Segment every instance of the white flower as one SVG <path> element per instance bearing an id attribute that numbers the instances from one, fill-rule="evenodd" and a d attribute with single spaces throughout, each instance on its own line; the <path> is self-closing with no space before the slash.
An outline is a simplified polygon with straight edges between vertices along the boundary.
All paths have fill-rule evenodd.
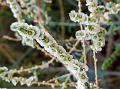
<path id="1" fill-rule="evenodd" d="M 106 20 L 106 18 L 103 14 L 100 18 L 100 22 L 103 24 L 109 24 L 108 19 L 109 21 L 109 16 Z"/>
<path id="2" fill-rule="evenodd" d="M 109 19 L 109 14 L 112 14 L 109 12 L 105 12 L 104 14 L 104 18 L 108 21 L 110 18 Z"/>
<path id="3" fill-rule="evenodd" d="M 11 30 L 17 32 L 22 36 L 29 38 L 33 38 L 34 39 L 39 37 L 41 30 L 36 26 L 28 25 L 27 23 L 19 22 L 14 22 L 11 26 Z"/>
<path id="4" fill-rule="evenodd" d="M 26 82 L 24 78 L 21 78 L 20 81 L 21 86 L 22 85 L 26 84 Z"/>
<path id="5" fill-rule="evenodd" d="M 0 71 L 8 71 L 8 68 L 6 67 L 0 67 Z"/>
<path id="6" fill-rule="evenodd" d="M 21 8 L 17 2 L 16 0 L 7 0 L 7 3 L 10 4 L 11 11 L 13 12 L 15 18 L 17 18 L 17 19 L 22 21 L 22 13 Z"/>
<path id="7" fill-rule="evenodd" d="M 90 45 L 91 49 L 97 53 L 97 52 L 102 50 L 101 46 L 99 49 L 96 45 L 96 48 L 94 45 Z"/>
<path id="8" fill-rule="evenodd" d="M 69 13 L 70 18 L 72 21 L 77 22 L 76 19 L 78 13 L 73 10 Z"/>
<path id="9" fill-rule="evenodd" d="M 30 87 L 32 84 L 33 80 L 36 80 L 36 77 L 34 76 L 32 76 L 28 78 L 25 82 L 28 87 Z"/>
<path id="10" fill-rule="evenodd" d="M 96 11 L 96 7 L 88 6 L 88 10 L 91 12 L 95 12 Z"/>
<path id="11" fill-rule="evenodd" d="M 83 13 L 79 13 L 77 19 L 78 17 L 78 22 L 82 24 L 87 24 L 88 19 L 88 15 Z M 80 19 L 80 17 L 81 17 L 81 18 Z"/>
<path id="12" fill-rule="evenodd" d="M 29 39 L 25 37 L 23 37 L 22 40 L 22 45 L 24 46 L 25 45 L 29 46 L 33 48 L 35 48 L 35 46 L 32 38 L 31 40 L 29 37 Z"/>
<path id="13" fill-rule="evenodd" d="M 80 30 L 76 32 L 76 38 L 79 40 L 84 40 L 86 36 L 86 31 L 84 30 Z"/>
<path id="14" fill-rule="evenodd" d="M 112 7 L 113 9 L 113 3 L 111 2 L 107 3 L 106 4 L 106 9 L 111 10 Z"/>
<path id="15" fill-rule="evenodd" d="M 94 25 L 97 21 L 96 16 L 93 15 L 93 14 L 89 14 L 91 15 L 89 16 L 87 25 Z"/>
<path id="16" fill-rule="evenodd" d="M 92 50 L 97 51 L 95 52 L 100 51 L 101 51 L 103 46 L 105 45 L 105 39 L 103 38 L 98 38 L 95 40 L 93 40 L 93 45 L 90 46 Z"/>
<path id="17" fill-rule="evenodd" d="M 120 10 L 120 4 L 116 4 L 115 7 L 116 11 L 117 9 L 116 14 L 118 14 Z"/>
<path id="18" fill-rule="evenodd" d="M 14 86 L 16 86 L 17 82 L 17 80 L 16 79 L 12 79 L 11 81 Z"/>
<path id="19" fill-rule="evenodd" d="M 93 24 L 95 25 L 89 25 L 86 27 L 84 28 L 91 34 L 98 34 L 96 33 L 100 32 L 101 28 L 98 24 Z"/>
<path id="20" fill-rule="evenodd" d="M 96 3 L 94 1 L 92 2 L 87 2 L 86 5 L 88 6 L 88 10 L 91 12 L 95 12 L 95 11 L 97 7 Z"/>
<path id="21" fill-rule="evenodd" d="M 99 5 L 98 7 L 97 5 L 97 11 L 100 15 L 101 14 L 105 11 L 105 7 L 103 5 Z"/>

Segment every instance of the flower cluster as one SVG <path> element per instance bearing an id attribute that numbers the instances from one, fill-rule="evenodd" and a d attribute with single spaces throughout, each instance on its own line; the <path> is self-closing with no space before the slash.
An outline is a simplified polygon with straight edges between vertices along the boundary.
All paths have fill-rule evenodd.
<path id="1" fill-rule="evenodd" d="M 117 21 L 119 20 L 119 16 L 118 15 L 120 11 L 120 4 L 116 4 L 112 2 L 109 2 L 108 4 L 107 2 L 105 6 L 106 12 L 104 12 L 104 13 L 101 19 L 100 18 L 101 23 L 108 24 L 108 26 L 111 22 L 112 20 L 112 22 Z M 113 19 L 113 17 L 114 17 L 114 18 Z M 115 20 L 115 18 L 116 18 L 116 19 Z"/>
<path id="2" fill-rule="evenodd" d="M 32 85 L 33 83 L 33 82 L 37 81 L 37 80 L 36 76 L 32 76 L 30 77 L 26 79 L 27 78 L 17 77 L 13 77 L 11 81 L 14 86 L 18 85 L 16 84 L 20 82 L 20 85 L 25 85 L 25 83 L 28 87 Z"/>
<path id="3" fill-rule="evenodd" d="M 87 14 L 81 13 L 79 13 L 74 10 L 72 10 L 69 14 L 70 18 L 72 21 L 77 22 L 83 24 L 87 24 L 87 22 L 86 22 L 88 18 Z"/>
<path id="4" fill-rule="evenodd" d="M 26 23 L 22 23 L 16 22 L 11 25 L 11 30 L 16 32 L 23 38 L 24 44 L 28 45 L 29 44 L 29 46 L 34 46 L 34 42 L 30 42 L 33 43 L 31 45 L 29 41 L 27 41 L 29 42 L 25 41 L 24 40 L 27 39 L 32 40 L 30 41 L 36 40 L 36 42 L 39 42 L 37 43 L 44 47 L 45 50 L 54 56 L 57 57 L 58 60 L 64 64 L 67 68 L 69 70 L 73 73 L 76 78 L 78 78 L 78 77 L 84 81 L 82 82 L 83 84 L 88 81 L 88 78 L 86 77 L 83 78 L 83 74 L 85 76 L 87 76 L 85 72 L 88 71 L 88 67 L 82 63 L 80 63 L 76 60 L 71 60 L 74 58 L 70 55 L 69 55 L 63 47 L 57 44 L 53 37 L 47 32 L 44 29 L 43 31 L 43 27 L 41 27 L 29 25 Z M 80 74 L 78 73 L 81 72 Z"/>
<path id="5" fill-rule="evenodd" d="M 36 20 L 37 18 L 37 17 L 39 10 L 37 5 L 36 4 L 36 0 L 6 0 L 8 4 L 9 4 L 11 9 L 13 13 L 15 18 L 16 18 L 20 21 L 24 21 L 29 19 L 32 20 Z"/>
<path id="6" fill-rule="evenodd" d="M 19 2 L 22 9 L 23 17 L 23 18 L 28 20 L 29 19 L 36 20 L 39 12 L 39 9 L 37 5 L 36 4 L 36 0 L 18 0 L 18 2 Z"/>
<path id="7" fill-rule="evenodd" d="M 107 5 L 105 6 L 109 13 L 110 12 L 112 14 L 117 14 L 120 10 L 120 4 L 112 3 L 114 2 L 110 2 L 105 4 Z"/>
<path id="8" fill-rule="evenodd" d="M 9 4 L 12 12 L 13 12 L 14 17 L 21 21 L 22 19 L 23 21 L 22 17 L 22 13 L 21 8 L 17 1 L 15 0 L 6 0 L 7 4 Z"/>
<path id="9" fill-rule="evenodd" d="M 101 51 L 102 48 L 105 44 L 105 37 L 104 39 L 106 32 L 106 30 L 102 27 L 100 25 L 100 19 L 103 15 L 103 13 L 105 10 L 104 6 L 98 6 L 96 1 L 95 3 L 93 0 L 86 0 L 86 4 L 88 7 L 89 12 L 90 10 L 90 15 L 88 16 L 89 15 L 82 13 L 84 12 L 79 12 L 71 11 L 69 15 L 70 15 L 70 19 L 75 22 L 77 22 L 82 25 L 84 26 L 84 28 L 76 32 L 76 37 L 78 40 L 85 41 L 83 40 L 91 41 L 92 44 L 90 46 L 93 51 L 98 52 L 96 51 Z"/>
<path id="10" fill-rule="evenodd" d="M 26 18 L 23 17 L 31 18 L 33 19 L 32 21 L 36 20 L 37 18 L 38 12 L 38 8 L 35 4 L 35 0 L 7 0 L 7 3 L 11 5 L 10 6 L 11 9 L 14 14 L 18 21 L 18 22 L 13 23 L 11 26 L 11 30 L 18 34 L 20 36 L 23 45 L 27 45 L 33 47 L 33 48 L 35 47 L 35 43 L 33 42 L 37 42 L 37 44 L 41 45 L 44 49 L 59 60 L 73 75 L 77 80 L 81 80 L 81 84 L 83 87 L 87 85 L 84 85 L 88 82 L 88 78 L 86 74 L 86 71 L 88 71 L 88 67 L 82 63 L 81 63 L 76 60 L 74 60 L 72 56 L 66 52 L 66 51 L 62 46 L 58 45 L 56 41 L 54 39 L 45 29 L 43 25 L 38 22 L 39 24 L 35 26 L 31 25 L 27 25 L 29 24 L 24 22 L 28 22 Z M 20 14 L 18 13 L 17 13 L 16 9 L 17 8 L 13 9 L 13 5 L 15 7 L 19 7 Z M 16 83 L 16 79 L 13 81 L 15 86 Z M 14 2 L 18 3 L 14 5 L 13 4 Z M 84 14 L 81 14 L 81 16 L 84 16 Z M 17 17 L 19 16 L 21 16 L 21 18 L 19 18 Z M 87 17 L 83 19 L 84 20 L 86 20 Z M 19 15 L 16 17 L 15 15 Z M 77 16 L 79 16 L 78 14 Z M 80 16 L 79 18 L 81 18 Z"/>
<path id="11" fill-rule="evenodd" d="M 35 26 L 29 25 L 26 23 L 18 22 L 16 22 L 11 25 L 11 30 L 17 33 L 19 33 L 19 34 L 22 39 L 22 43 L 23 45 L 27 45 L 33 47 L 34 49 L 34 41 L 33 40 L 38 37 L 38 36 L 40 32 L 39 28 Z"/>
<path id="12" fill-rule="evenodd" d="M 5 67 L 0 67 L 0 77 L 1 79 L 7 81 L 5 82 L 10 82 L 10 80 L 12 80 L 14 72 L 14 70 L 8 72 L 8 69 Z"/>

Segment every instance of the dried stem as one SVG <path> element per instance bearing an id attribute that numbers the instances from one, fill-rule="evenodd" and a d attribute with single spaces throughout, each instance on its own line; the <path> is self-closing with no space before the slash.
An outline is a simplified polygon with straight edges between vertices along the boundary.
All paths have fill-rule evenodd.
<path id="1" fill-rule="evenodd" d="M 96 89 L 99 89 L 98 77 L 97 70 L 97 60 L 95 52 L 93 51 L 94 64 L 95 72 L 95 77 L 96 85 Z"/>
<path id="2" fill-rule="evenodd" d="M 77 12 L 81 13 L 81 1 L 80 0 L 76 0 L 78 1 L 78 6 L 79 10 L 78 8 L 79 11 Z"/>
<path id="3" fill-rule="evenodd" d="M 62 86 L 64 85 L 58 82 L 56 83 L 50 83 L 46 81 L 41 81 L 43 82 L 38 81 L 37 82 L 33 82 L 33 84 L 37 84 L 38 86 L 42 85 L 46 86 L 50 86 L 54 88 L 56 86 Z M 77 85 L 73 82 L 65 84 L 65 86 L 74 87 Z"/>
<path id="4" fill-rule="evenodd" d="M 5 35 L 4 34 L 3 38 L 11 41 L 17 41 L 15 42 L 21 41 L 21 39 L 15 38 Z"/>
<path id="5" fill-rule="evenodd" d="M 87 64 L 86 55 L 86 50 L 85 45 L 85 41 L 84 40 L 82 41 L 83 51 L 84 62 L 85 66 Z"/>
<path id="6" fill-rule="evenodd" d="M 77 40 L 73 47 L 72 47 L 68 53 L 70 54 L 75 50 L 77 45 L 78 45 L 80 41 L 78 40 Z"/>
<path id="7" fill-rule="evenodd" d="M 52 64 L 50 63 L 54 63 L 52 62 L 56 59 L 54 58 L 51 59 L 51 60 L 44 64 L 33 67 L 25 69 L 22 68 L 21 67 L 19 71 L 16 71 L 16 73 L 20 73 L 18 74 L 25 72 L 30 72 L 34 69 L 39 69 L 39 68 L 43 69 L 43 68 L 48 66 L 46 65 Z"/>
<path id="8" fill-rule="evenodd" d="M 56 80 L 57 80 L 62 77 L 66 77 L 72 75 L 69 73 L 64 75 L 63 75 L 59 77 L 54 78 L 49 80 L 48 82 L 52 82 Z"/>

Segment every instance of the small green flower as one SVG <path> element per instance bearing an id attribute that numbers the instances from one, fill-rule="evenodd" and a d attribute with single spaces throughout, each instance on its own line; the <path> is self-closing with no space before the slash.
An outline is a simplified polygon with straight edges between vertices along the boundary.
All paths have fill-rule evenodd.
<path id="1" fill-rule="evenodd" d="M 86 31 L 84 30 L 79 30 L 81 31 L 77 31 L 76 34 L 76 38 L 80 40 L 81 40 L 85 39 L 86 33 Z"/>

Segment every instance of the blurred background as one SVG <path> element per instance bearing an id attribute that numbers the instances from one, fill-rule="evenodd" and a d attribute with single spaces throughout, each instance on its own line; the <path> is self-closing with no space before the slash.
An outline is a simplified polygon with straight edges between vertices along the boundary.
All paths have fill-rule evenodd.
<path id="1" fill-rule="evenodd" d="M 22 65 L 22 67 L 27 68 L 37 65 L 41 65 L 43 62 L 47 62 L 51 59 L 50 56 L 39 50 L 26 46 L 22 46 L 21 41 L 15 38 L 14 32 L 11 31 L 10 28 L 11 23 L 16 21 L 11 11 L 8 7 L 4 5 L 0 5 L 0 66 L 5 66 L 9 68 L 9 69 L 13 69 L 17 68 L 18 70 Z M 79 30 L 79 24 L 72 22 L 69 17 L 69 12 L 72 10 L 76 10 L 78 9 L 76 0 L 36 0 L 40 3 L 40 7 L 43 11 L 43 15 L 47 13 L 47 20 L 45 17 L 45 26 L 48 28 L 48 32 L 55 38 L 57 42 L 61 45 L 68 51 L 72 48 L 76 41 L 75 36 L 75 32 Z M 111 30 L 109 35 L 106 36 L 106 45 L 101 52 L 97 53 L 98 63 L 98 73 L 100 85 L 103 89 L 120 89 L 120 38 L 120 28 L 119 28 L 115 31 Z M 49 67 L 43 70 L 38 69 L 36 72 L 38 77 L 40 81 L 52 79 L 57 76 L 60 76 L 68 73 L 68 72 L 61 63 L 55 61 L 49 65 Z M 89 68 L 88 74 L 90 82 L 94 82 L 94 68 L 93 63 L 92 54 L 91 50 L 88 49 L 87 55 L 87 59 Z M 80 59 L 82 56 L 82 50 L 81 43 L 79 43 L 76 50 L 73 50 L 71 54 L 75 57 L 73 58 Z M 22 87 L 22 89 L 26 88 L 26 86 L 20 86 L 18 85 L 15 87 L 13 85 L 0 80 L 0 87 L 11 88 L 11 89 L 15 88 L 19 89 L 21 87 Z M 85 13 L 89 14 L 89 13 L 86 6 L 85 5 L 85 0 L 81 0 L 82 4 L 82 11 Z M 103 5 L 107 2 L 111 1 L 116 3 L 120 3 L 120 0 L 99 0 L 99 3 Z M 35 86 L 34 84 L 31 89 L 51 89 L 49 86 L 43 87 L 44 86 L 37 88 L 36 84 Z M 32 74 L 21 74 L 25 76 L 29 76 Z M 55 89 L 59 89 L 61 88 L 57 88 Z M 108 29 L 106 30 L 109 30 L 109 26 Z"/>

